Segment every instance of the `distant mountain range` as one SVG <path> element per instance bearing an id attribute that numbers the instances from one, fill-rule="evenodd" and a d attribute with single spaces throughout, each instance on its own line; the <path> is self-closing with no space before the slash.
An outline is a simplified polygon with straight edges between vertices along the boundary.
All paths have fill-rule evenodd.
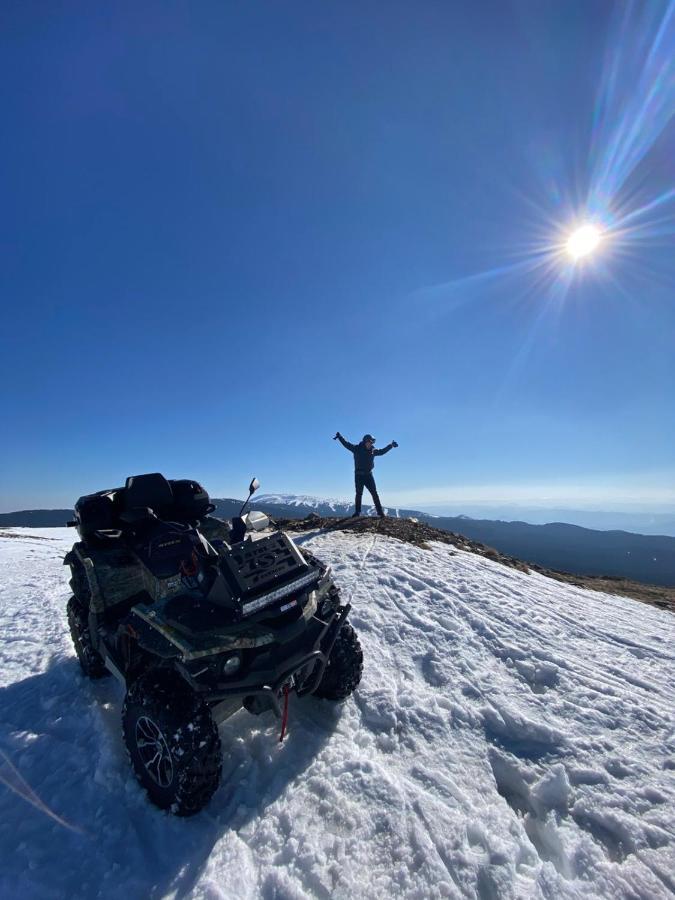
<path id="1" fill-rule="evenodd" d="M 65 526 L 73 517 L 73 509 L 38 509 L 4 513 L 0 513 L 0 527 L 56 527 Z"/>
<path id="2" fill-rule="evenodd" d="M 469 505 L 461 507 L 444 507 L 440 504 L 424 505 L 427 514 L 451 517 L 463 514 L 474 519 L 484 519 L 506 521 L 524 521 L 530 524 L 540 525 L 555 522 L 562 522 L 596 530 L 620 530 L 647 535 L 670 536 L 675 537 L 675 506 L 672 512 L 668 513 L 662 511 L 648 513 L 637 509 L 629 512 L 595 509 L 578 509 L 563 507 L 547 507 Z"/>
<path id="3" fill-rule="evenodd" d="M 388 515 L 415 518 L 443 530 L 457 533 L 492 547 L 505 554 L 552 569 L 579 574 L 628 578 L 650 584 L 675 586 L 675 537 L 644 535 L 618 530 L 600 531 L 563 523 L 532 525 L 525 522 L 475 519 L 464 516 L 435 516 L 415 510 L 387 508 Z M 353 505 L 344 501 L 285 494 L 268 494 L 256 497 L 254 507 L 274 517 L 301 519 L 312 513 L 321 516 L 347 516 L 353 512 Z M 0 514 L 0 527 L 20 526 L 37 527 L 63 526 L 73 515 L 72 510 L 30 510 Z M 237 514 L 242 504 L 242 500 L 214 498 L 215 514 L 227 518 Z M 366 515 L 374 512 L 373 507 L 366 507 Z"/>

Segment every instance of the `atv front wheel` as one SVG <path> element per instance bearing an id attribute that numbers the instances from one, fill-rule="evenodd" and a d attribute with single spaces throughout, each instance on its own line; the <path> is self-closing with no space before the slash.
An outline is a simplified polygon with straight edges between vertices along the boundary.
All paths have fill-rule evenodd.
<path id="1" fill-rule="evenodd" d="M 122 712 L 123 735 L 135 775 L 154 804 L 181 816 L 190 816 L 201 810 L 209 801 L 219 785 L 222 766 L 220 738 L 209 709 L 178 677 L 151 670 L 133 682 L 127 691 Z"/>
<path id="2" fill-rule="evenodd" d="M 78 660 L 84 674 L 93 679 L 99 679 L 110 674 L 101 656 L 92 645 L 88 622 L 87 612 L 73 595 L 69 600 L 67 606 L 67 616 L 72 639 Z"/>
<path id="3" fill-rule="evenodd" d="M 317 688 L 314 692 L 315 696 L 336 701 L 343 700 L 353 692 L 361 680 L 363 667 L 363 654 L 357 634 L 351 625 L 346 622 L 341 626 L 322 678 Z"/>

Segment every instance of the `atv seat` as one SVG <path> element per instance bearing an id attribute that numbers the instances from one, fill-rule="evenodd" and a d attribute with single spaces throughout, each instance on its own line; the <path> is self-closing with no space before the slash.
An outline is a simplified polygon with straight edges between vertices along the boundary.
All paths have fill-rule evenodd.
<path id="1" fill-rule="evenodd" d="M 158 473 L 153 473 L 127 478 L 123 502 L 125 511 L 130 512 L 138 508 L 150 508 L 158 518 L 163 520 L 194 523 L 216 508 L 210 502 L 209 495 L 199 483 L 190 479 L 168 480 Z"/>
<path id="2" fill-rule="evenodd" d="M 127 478 L 124 492 L 123 501 L 125 512 L 131 512 L 136 509 L 150 509 L 160 519 L 164 518 L 169 514 L 174 502 L 173 493 L 171 486 L 165 477 L 159 473 L 152 473 Z"/>
<path id="3" fill-rule="evenodd" d="M 198 482 L 189 479 L 167 480 L 161 473 L 150 473 L 126 478 L 126 486 L 107 490 L 81 497 L 75 505 L 75 521 L 82 539 L 95 545 L 124 535 L 125 539 L 135 536 L 146 535 L 160 522 L 173 522 L 195 526 L 216 508 L 211 502 L 208 494 Z"/>
<path id="4" fill-rule="evenodd" d="M 198 560 L 208 556 L 207 552 L 192 524 L 176 513 L 191 513 L 202 506 L 208 506 L 208 495 L 194 482 L 172 482 L 177 489 L 158 472 L 127 478 L 124 494 L 124 511 L 120 515 L 120 520 L 126 524 L 127 539 L 140 558 L 156 578 L 165 578 L 179 574 L 197 574 Z M 197 501 L 191 509 L 190 502 L 194 496 Z"/>

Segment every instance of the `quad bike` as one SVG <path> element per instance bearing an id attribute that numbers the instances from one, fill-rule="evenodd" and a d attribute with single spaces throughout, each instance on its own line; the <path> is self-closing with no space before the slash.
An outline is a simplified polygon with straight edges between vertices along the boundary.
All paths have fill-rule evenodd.
<path id="1" fill-rule="evenodd" d="M 243 707 L 255 715 L 271 709 L 282 721 L 281 738 L 285 732 L 289 693 L 341 700 L 351 694 L 361 679 L 363 656 L 358 639 L 347 619 L 351 604 L 343 604 L 327 567 L 281 532 L 271 530 L 269 518 L 260 512 L 243 513 L 259 483 L 253 478 L 247 500 L 231 523 L 209 515 L 215 509 L 203 487 L 191 480 L 168 480 L 158 473 L 129 477 L 125 486 L 81 497 L 75 505 L 75 525 L 81 539 L 64 558 L 72 573 L 67 613 L 73 642 L 83 672 L 92 679 L 113 673 L 127 689 L 122 712 L 123 735 L 135 775 L 154 803 L 183 817 L 200 811 L 217 789 L 221 774 L 221 747 L 217 725 Z"/>

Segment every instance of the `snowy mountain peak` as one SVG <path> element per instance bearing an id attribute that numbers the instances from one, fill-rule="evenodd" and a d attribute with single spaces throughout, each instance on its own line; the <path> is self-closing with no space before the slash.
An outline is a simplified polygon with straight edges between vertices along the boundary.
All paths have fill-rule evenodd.
<path id="1" fill-rule="evenodd" d="M 265 494 L 255 497 L 255 504 L 270 504 L 293 507 L 322 515 L 348 515 L 354 510 L 354 500 L 331 498 L 321 498 L 309 495 L 279 494 Z M 375 507 L 364 502 L 363 509 L 367 515 L 375 511 Z M 397 515 L 397 511 L 392 508 L 387 508 L 391 514 Z"/>
<path id="2" fill-rule="evenodd" d="M 263 494 L 261 495 L 256 495 L 256 502 L 263 503 L 269 503 L 316 508 L 326 506 L 337 511 L 354 504 L 350 501 L 345 499 L 327 498 L 320 498 L 308 495 L 280 494 Z"/>

